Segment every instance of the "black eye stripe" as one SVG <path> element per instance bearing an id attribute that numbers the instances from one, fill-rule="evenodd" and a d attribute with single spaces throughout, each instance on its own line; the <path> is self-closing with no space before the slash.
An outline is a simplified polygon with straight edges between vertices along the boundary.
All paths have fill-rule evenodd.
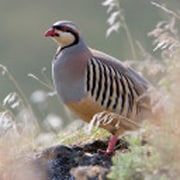
<path id="1" fill-rule="evenodd" d="M 64 32 L 68 32 L 75 33 L 75 32 L 72 28 L 64 26 L 61 26 L 55 25 L 51 27 L 53 28 Z"/>
<path id="2" fill-rule="evenodd" d="M 62 26 L 53 26 L 51 27 L 58 30 L 62 30 Z"/>

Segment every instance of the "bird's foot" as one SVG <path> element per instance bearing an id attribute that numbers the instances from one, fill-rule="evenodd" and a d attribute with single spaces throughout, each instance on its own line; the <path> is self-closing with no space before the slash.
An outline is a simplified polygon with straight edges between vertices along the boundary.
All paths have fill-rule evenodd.
<path id="1" fill-rule="evenodd" d="M 111 156 L 115 154 L 115 151 L 110 151 L 99 149 L 98 148 L 98 153 L 101 154 L 108 155 L 106 156 Z"/>

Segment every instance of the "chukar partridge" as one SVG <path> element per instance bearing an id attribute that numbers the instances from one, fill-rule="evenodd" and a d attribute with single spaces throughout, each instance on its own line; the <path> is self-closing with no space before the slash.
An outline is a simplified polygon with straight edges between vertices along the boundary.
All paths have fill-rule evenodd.
<path id="1" fill-rule="evenodd" d="M 59 46 L 53 60 L 53 77 L 55 86 L 60 97 L 67 107 L 84 121 L 89 122 L 95 117 L 103 118 L 103 121 L 100 120 L 99 126 L 108 130 L 112 135 L 106 153 L 111 154 L 117 141 L 118 136 L 126 131 L 138 128 L 138 124 L 151 113 L 150 98 L 146 95 L 148 88 L 152 86 L 149 82 L 131 68 L 125 65 L 120 61 L 102 52 L 90 48 L 85 42 L 77 25 L 69 21 L 58 21 L 52 25 L 52 26 L 45 34 L 46 37 L 50 37 L 57 42 L 58 46 Z M 109 116 L 111 120 L 107 120 Z M 112 115 L 108 115 L 109 112 Z"/>

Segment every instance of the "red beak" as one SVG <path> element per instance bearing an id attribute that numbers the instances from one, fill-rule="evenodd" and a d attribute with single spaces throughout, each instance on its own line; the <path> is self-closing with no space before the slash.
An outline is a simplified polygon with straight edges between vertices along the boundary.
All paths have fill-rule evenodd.
<path id="1" fill-rule="evenodd" d="M 52 37 L 57 35 L 57 32 L 56 34 L 55 29 L 51 28 L 47 30 L 44 34 L 45 37 Z"/>

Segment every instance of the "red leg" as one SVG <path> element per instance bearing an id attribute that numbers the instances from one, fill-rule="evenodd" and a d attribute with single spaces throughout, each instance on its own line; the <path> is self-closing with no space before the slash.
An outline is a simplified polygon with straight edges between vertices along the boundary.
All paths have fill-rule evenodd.
<path id="1" fill-rule="evenodd" d="M 114 148 L 117 142 L 118 138 L 114 135 L 111 135 L 113 136 L 111 137 L 106 151 L 102 150 L 98 150 L 99 152 L 107 155 L 112 155 L 114 152 Z"/>
<path id="2" fill-rule="evenodd" d="M 114 148 L 116 145 L 118 138 L 114 135 L 113 134 L 109 142 L 107 150 L 106 149 L 107 154 L 112 154 L 114 152 Z"/>

